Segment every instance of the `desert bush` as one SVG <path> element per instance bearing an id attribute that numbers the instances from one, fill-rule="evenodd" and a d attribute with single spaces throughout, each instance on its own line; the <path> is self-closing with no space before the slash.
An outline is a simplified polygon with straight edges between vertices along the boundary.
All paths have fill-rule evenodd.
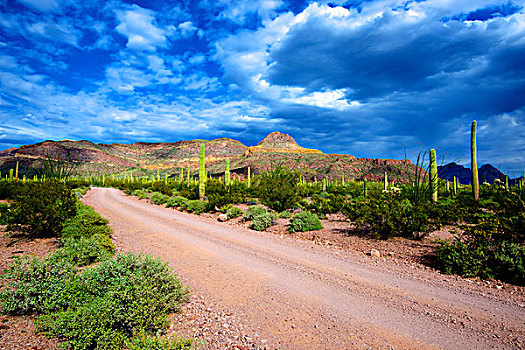
<path id="1" fill-rule="evenodd" d="M 253 220 L 254 217 L 256 216 L 264 213 L 267 212 L 266 209 L 261 206 L 253 205 L 251 207 L 250 205 L 244 214 L 243 219 L 244 221 L 248 221 Z"/>
<path id="2" fill-rule="evenodd" d="M 276 213 L 265 211 L 264 212 L 254 215 L 251 222 L 250 227 L 252 229 L 258 231 L 263 231 L 267 228 L 275 224 L 275 221 L 277 217 Z"/>
<path id="3" fill-rule="evenodd" d="M 126 341 L 125 346 L 128 350 L 188 350 L 195 349 L 198 342 L 193 339 L 178 337 L 171 339 L 162 338 L 158 336 L 154 336 L 149 334 L 145 332 L 141 332 L 135 335 L 132 339 Z"/>
<path id="4" fill-rule="evenodd" d="M 158 205 L 166 204 L 170 197 L 167 195 L 160 192 L 153 192 L 151 195 L 150 199 L 151 203 Z"/>
<path id="5" fill-rule="evenodd" d="M 287 219 L 292 217 L 292 213 L 290 211 L 286 210 L 287 211 L 284 211 L 280 213 L 279 214 L 279 218 Z"/>
<path id="6" fill-rule="evenodd" d="M 140 199 L 148 199 L 150 198 L 152 194 L 143 189 L 136 189 L 131 192 L 131 195 L 136 196 Z"/>
<path id="7" fill-rule="evenodd" d="M 234 218 L 241 216 L 244 214 L 243 210 L 237 207 L 235 207 L 231 206 L 233 207 L 228 208 L 225 213 L 228 219 L 228 220 Z"/>
<path id="8" fill-rule="evenodd" d="M 159 192 L 163 194 L 168 196 L 172 196 L 173 195 L 173 191 L 171 187 L 163 181 L 156 181 L 158 182 L 154 182 L 149 188 L 150 191 L 153 192 Z"/>
<path id="9" fill-rule="evenodd" d="M 22 184 L 18 190 L 11 205 L 7 229 L 9 231 L 14 231 L 22 233 L 31 238 L 38 237 L 43 237 L 58 236 L 62 231 L 64 221 L 76 215 L 76 199 L 73 193 L 64 183 L 57 181 L 47 181 L 45 182 L 27 182 Z"/>
<path id="10" fill-rule="evenodd" d="M 353 201 L 348 203 L 343 209 L 344 214 L 356 223 L 357 227 L 364 232 L 367 232 L 373 236 L 383 239 L 396 236 L 400 236 L 419 239 L 436 227 L 437 223 L 431 220 L 432 216 L 432 211 L 436 209 L 430 204 L 425 207 L 422 203 L 418 206 L 413 205 L 408 199 L 399 199 L 394 195 L 386 194 L 381 197 L 373 198 L 363 201 Z"/>
<path id="11" fill-rule="evenodd" d="M 501 223 L 496 217 L 480 218 L 478 224 L 460 225 L 464 233 L 452 242 L 438 241 L 439 245 L 435 250 L 438 268 L 448 274 L 455 273 L 464 276 L 471 277 L 478 276 L 484 278 L 496 278 L 520 285 L 525 285 L 525 249 L 522 245 L 510 242 L 502 238 L 499 234 Z"/>
<path id="12" fill-rule="evenodd" d="M 131 254 L 119 255 L 98 265 L 87 269 L 75 278 L 66 281 L 67 294 L 74 296 L 69 298 L 65 306 L 40 316 L 37 321 L 37 327 L 44 335 L 66 339 L 62 346 L 77 349 L 120 349 L 127 338 L 131 337 L 134 333 L 145 332 L 153 333 L 166 327 L 168 313 L 178 311 L 181 303 L 186 297 L 187 291 L 164 262 L 147 256 Z"/>
<path id="13" fill-rule="evenodd" d="M 311 201 L 304 208 L 315 213 L 320 217 L 326 217 L 327 214 L 331 214 L 339 212 L 342 210 L 346 202 L 344 196 L 340 194 L 325 193 L 321 195 L 315 195 L 311 197 Z"/>
<path id="14" fill-rule="evenodd" d="M 72 237 L 61 239 L 62 248 L 52 255 L 53 259 L 66 260 L 77 266 L 81 267 L 90 265 L 94 263 L 106 260 L 113 256 L 114 247 L 109 236 L 100 234 L 95 234 L 88 237 Z"/>
<path id="15" fill-rule="evenodd" d="M 9 211 L 8 213 L 9 207 L 10 206 L 6 203 L 0 203 L 0 225 L 5 225 L 8 223 L 8 219 Z"/>
<path id="16" fill-rule="evenodd" d="M 0 276 L 3 280 L 0 292 L 0 310 L 2 314 L 27 314 L 35 312 L 40 313 L 61 308 L 68 305 L 67 287 L 70 280 L 74 278 L 78 270 L 71 262 L 64 260 L 52 258 L 41 260 L 24 256 L 25 257 L 17 257 L 9 266 L 4 275 Z"/>
<path id="17" fill-rule="evenodd" d="M 289 233 L 302 232 L 313 231 L 322 229 L 323 227 L 318 217 L 313 213 L 305 211 L 300 212 L 293 216 L 288 227 Z"/>
<path id="18" fill-rule="evenodd" d="M 211 210 L 211 206 L 208 201 L 192 200 L 188 200 L 186 203 L 186 207 L 183 209 L 191 213 L 195 213 L 195 214 L 199 215 L 205 212 L 207 212 Z M 181 208 L 183 207 L 182 205 Z"/>
<path id="19" fill-rule="evenodd" d="M 293 207 L 299 199 L 298 194 L 299 174 L 295 171 L 279 166 L 273 170 L 267 171 L 262 173 L 257 183 L 257 190 L 261 202 L 277 212 L 280 212 Z"/>
<path id="20" fill-rule="evenodd" d="M 20 185 L 20 182 L 16 181 L 4 181 L 0 179 L 0 199 L 13 199 L 16 194 L 18 189 Z"/>
<path id="21" fill-rule="evenodd" d="M 187 198 L 180 196 L 175 196 L 169 198 L 166 203 L 166 207 L 173 207 L 175 208 L 183 206 L 188 200 Z"/>
<path id="22" fill-rule="evenodd" d="M 233 182 L 229 185 L 226 185 L 222 182 L 218 180 L 208 180 L 206 184 L 206 194 L 212 208 L 221 208 L 229 204 L 234 204 L 241 203 L 245 201 L 247 196 L 247 185 L 243 182 Z"/>
<path id="23" fill-rule="evenodd" d="M 63 225 L 63 229 L 61 234 L 62 238 L 68 238 L 72 237 L 76 238 L 85 237 L 90 237 L 94 235 L 109 236 L 111 235 L 111 230 L 107 225 L 108 221 L 93 210 L 90 206 L 86 205 L 79 201 L 76 204 L 77 211 L 75 216 L 66 220 Z"/>

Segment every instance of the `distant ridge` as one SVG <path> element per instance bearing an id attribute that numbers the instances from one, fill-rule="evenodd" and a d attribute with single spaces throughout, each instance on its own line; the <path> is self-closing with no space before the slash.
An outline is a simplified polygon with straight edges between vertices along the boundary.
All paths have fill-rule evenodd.
<path id="1" fill-rule="evenodd" d="M 378 181 L 383 179 L 385 172 L 393 183 L 407 181 L 409 173 L 414 173 L 415 167 L 409 160 L 357 158 L 351 155 L 339 154 L 325 154 L 320 151 L 299 146 L 292 136 L 278 132 L 272 132 L 255 146 L 247 147 L 240 142 L 229 138 L 221 138 L 213 140 L 200 139 L 158 143 L 140 142 L 129 144 L 114 143 L 110 144 L 100 143 L 96 144 L 87 140 L 75 141 L 68 140 L 56 141 L 49 140 L 38 143 L 0 151 L 0 172 L 5 174 L 19 163 L 21 175 L 31 176 L 39 171 L 42 166 L 41 160 L 49 155 L 56 159 L 70 159 L 77 164 L 76 172 L 83 175 L 94 175 L 131 172 L 136 176 L 151 175 L 161 173 L 177 179 L 182 170 L 186 175 L 189 169 L 191 176 L 196 176 L 198 169 L 200 144 L 205 143 L 206 161 L 206 170 L 211 177 L 220 177 L 224 175 L 226 159 L 230 159 L 230 170 L 234 177 L 245 177 L 250 169 L 252 175 L 256 175 L 277 165 L 283 166 L 296 170 L 306 179 L 319 181 L 325 178 L 341 181 L 344 177 L 345 181 L 366 179 L 370 181 Z"/>
<path id="2" fill-rule="evenodd" d="M 453 162 L 442 166 L 438 166 L 438 173 L 440 178 L 453 181 L 454 176 L 462 184 L 471 184 L 471 169 L 458 164 Z M 492 184 L 497 179 L 504 181 L 506 175 L 490 164 L 485 164 L 478 169 L 479 177 L 481 183 L 485 182 Z M 517 180 L 515 179 L 509 179 L 509 181 L 512 185 Z"/>

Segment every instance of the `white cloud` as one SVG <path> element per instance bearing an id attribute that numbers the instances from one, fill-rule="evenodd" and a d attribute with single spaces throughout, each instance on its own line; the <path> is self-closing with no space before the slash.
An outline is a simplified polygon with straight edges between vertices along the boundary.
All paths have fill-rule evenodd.
<path id="1" fill-rule="evenodd" d="M 159 47 L 166 47 L 167 43 L 164 30 L 155 26 L 155 21 L 154 12 L 140 7 L 134 4 L 129 10 L 117 11 L 117 17 L 120 22 L 116 28 L 117 32 L 127 37 L 128 41 L 126 46 L 130 49 L 140 51 L 154 51 Z"/>
<path id="2" fill-rule="evenodd" d="M 187 21 L 182 23 L 178 25 L 178 27 L 181 33 L 181 36 L 184 37 L 188 37 L 194 34 L 195 32 L 198 28 L 194 26 L 192 22 L 191 21 Z"/>

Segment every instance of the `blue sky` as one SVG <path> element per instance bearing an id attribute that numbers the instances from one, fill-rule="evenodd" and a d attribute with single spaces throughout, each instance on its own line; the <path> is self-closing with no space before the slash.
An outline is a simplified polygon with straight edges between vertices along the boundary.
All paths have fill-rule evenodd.
<path id="1" fill-rule="evenodd" d="M 271 131 L 289 132 L 302 146 L 320 149 L 327 153 L 346 153 L 360 157 L 403 158 L 403 144 L 411 157 L 423 147 L 436 148 L 439 156 L 468 165 L 470 161 L 470 123 L 475 118 L 478 122 L 478 164 L 490 163 L 516 175 L 525 168 L 525 1 L 453 0 L 402 1 L 394 0 L 309 1 L 283 0 L 102 1 L 48 0 L 0 0 L 0 149 L 51 139 L 86 139 L 96 142 L 171 142 L 185 139 L 230 137 L 249 145 L 255 144 Z"/>

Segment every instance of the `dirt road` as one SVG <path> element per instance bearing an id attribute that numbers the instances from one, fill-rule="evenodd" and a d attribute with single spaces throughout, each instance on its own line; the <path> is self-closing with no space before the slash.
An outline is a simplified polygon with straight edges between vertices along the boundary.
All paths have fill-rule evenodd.
<path id="1" fill-rule="evenodd" d="M 167 260 L 194 294 L 203 295 L 215 305 L 232 310 L 247 324 L 254 328 L 270 349 L 355 349 L 372 348 L 419 349 L 434 348 L 457 349 L 521 348 L 525 346 L 525 300 L 509 300 L 495 289 L 490 294 L 468 287 L 470 281 L 460 280 L 453 285 L 443 282 L 446 277 L 433 271 L 404 271 L 379 260 L 353 252 L 318 246 L 311 243 L 243 229 L 196 216 L 149 204 L 127 196 L 118 190 L 95 188 L 84 197 L 84 201 L 109 220 L 117 244 L 127 250 L 143 251 Z"/>

